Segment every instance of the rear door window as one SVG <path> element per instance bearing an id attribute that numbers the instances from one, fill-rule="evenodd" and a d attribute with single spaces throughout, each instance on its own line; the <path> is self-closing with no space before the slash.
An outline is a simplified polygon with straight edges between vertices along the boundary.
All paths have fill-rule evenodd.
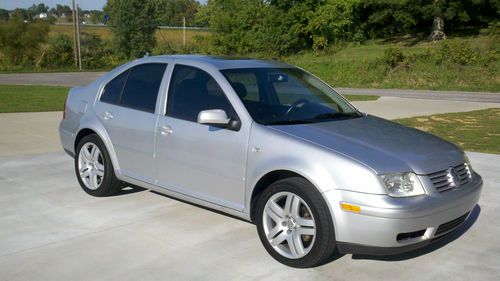
<path id="1" fill-rule="evenodd" d="M 159 90 L 167 65 L 162 63 L 148 63 L 135 66 L 121 74 L 112 80 L 105 86 L 100 101 L 118 105 L 148 112 L 154 113 Z"/>
<path id="2" fill-rule="evenodd" d="M 163 77 L 167 64 L 151 63 L 149 64 L 143 64 L 132 68 L 125 85 L 121 98 L 121 105 L 132 108 L 154 113 L 159 90 Z"/>

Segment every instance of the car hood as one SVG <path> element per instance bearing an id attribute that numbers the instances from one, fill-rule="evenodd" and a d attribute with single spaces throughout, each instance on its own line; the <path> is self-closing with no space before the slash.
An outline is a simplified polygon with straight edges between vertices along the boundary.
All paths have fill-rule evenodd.
<path id="1" fill-rule="evenodd" d="M 316 144 L 347 156 L 365 164 L 380 174 L 384 173 L 407 172 L 412 171 L 418 174 L 428 174 L 447 169 L 451 166 L 459 165 L 464 162 L 464 153 L 456 145 L 432 135 L 415 129 L 407 127 L 373 116 L 364 117 L 309 124 L 270 126 L 274 129 L 290 135 Z"/>

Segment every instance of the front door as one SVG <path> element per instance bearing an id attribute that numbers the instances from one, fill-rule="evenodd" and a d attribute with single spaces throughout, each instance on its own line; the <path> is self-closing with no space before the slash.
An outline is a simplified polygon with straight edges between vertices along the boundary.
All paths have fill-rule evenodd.
<path id="1" fill-rule="evenodd" d="M 158 166 L 157 185 L 178 192 L 222 206 L 241 211 L 244 205 L 245 195 L 245 180 L 248 134 L 245 130 L 236 131 L 214 127 L 197 123 L 198 113 L 203 110 L 214 109 L 224 109 L 230 118 L 237 119 L 238 117 L 225 95 L 214 78 L 204 71 L 190 66 L 176 65 L 173 72 L 168 95 L 166 116 L 160 116 L 158 121 L 157 148 L 157 162 Z"/>

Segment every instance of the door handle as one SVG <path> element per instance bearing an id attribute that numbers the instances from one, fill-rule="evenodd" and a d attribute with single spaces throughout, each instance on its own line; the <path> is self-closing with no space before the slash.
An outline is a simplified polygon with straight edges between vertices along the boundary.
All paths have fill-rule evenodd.
<path id="1" fill-rule="evenodd" d="M 159 127 L 158 126 L 158 131 L 164 136 L 169 135 L 173 133 L 173 129 L 169 126 L 167 125 Z"/>
<path id="2" fill-rule="evenodd" d="M 109 120 L 114 118 L 113 114 L 111 112 L 107 111 L 103 113 L 102 116 L 104 120 Z"/>

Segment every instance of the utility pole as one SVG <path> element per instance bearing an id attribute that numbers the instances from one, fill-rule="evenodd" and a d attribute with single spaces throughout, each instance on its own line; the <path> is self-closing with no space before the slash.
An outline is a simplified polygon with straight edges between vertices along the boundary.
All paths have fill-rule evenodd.
<path id="1" fill-rule="evenodd" d="M 75 67 L 78 67 L 78 60 L 77 41 L 77 29 L 76 25 L 75 8 L 75 0 L 72 0 L 72 9 L 73 27 L 73 31 L 74 51 L 74 57 Z"/>
<path id="2" fill-rule="evenodd" d="M 80 32 L 80 20 L 79 16 L 78 5 L 77 0 L 73 0 L 75 3 L 76 1 L 76 19 L 77 25 L 76 23 L 77 35 L 77 41 L 78 59 L 78 65 L 80 70 L 82 70 L 82 66 L 81 51 Z"/>
<path id="3" fill-rule="evenodd" d="M 183 20 L 183 47 L 187 46 L 186 45 L 186 19 L 184 15 Z"/>

